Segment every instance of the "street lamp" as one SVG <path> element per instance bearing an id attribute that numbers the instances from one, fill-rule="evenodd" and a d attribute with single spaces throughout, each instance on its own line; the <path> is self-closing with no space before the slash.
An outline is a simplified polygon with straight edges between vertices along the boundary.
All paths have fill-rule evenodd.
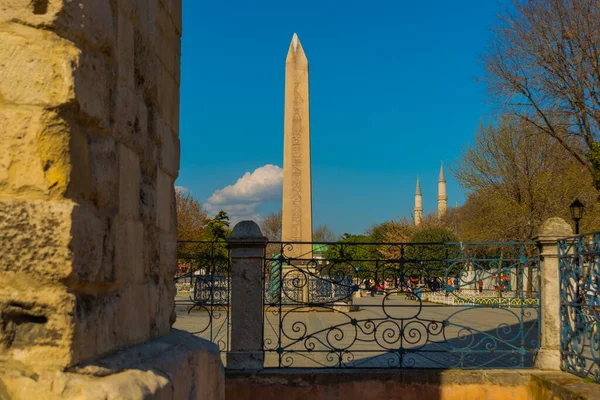
<path id="1" fill-rule="evenodd" d="M 571 204 L 569 207 L 570 209 L 571 218 L 575 221 L 575 234 L 579 234 L 579 222 L 582 218 L 585 210 L 585 206 L 584 205 L 580 200 L 576 198 Z"/>

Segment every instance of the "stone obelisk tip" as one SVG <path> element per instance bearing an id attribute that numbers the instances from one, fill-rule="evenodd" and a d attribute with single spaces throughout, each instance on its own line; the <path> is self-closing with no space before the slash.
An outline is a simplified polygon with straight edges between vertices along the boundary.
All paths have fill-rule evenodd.
<path id="1" fill-rule="evenodd" d="M 308 61 L 301 44 L 297 34 L 294 33 L 291 41 L 287 57 L 286 62 L 291 62 L 298 63 L 302 65 L 307 64 Z"/>

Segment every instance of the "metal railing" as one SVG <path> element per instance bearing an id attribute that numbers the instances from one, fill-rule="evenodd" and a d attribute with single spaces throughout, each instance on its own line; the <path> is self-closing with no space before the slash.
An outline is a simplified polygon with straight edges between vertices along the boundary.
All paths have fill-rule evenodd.
<path id="1" fill-rule="evenodd" d="M 590 378 L 600 383 L 600 295 L 598 289 L 598 279 L 600 279 L 600 232 L 597 232 L 563 239 L 559 241 L 558 251 L 560 275 L 560 279 L 561 357 L 561 368 L 566 371 L 582 377 Z"/>
<path id="2" fill-rule="evenodd" d="M 177 316 L 176 327 L 190 332 L 217 344 L 222 354 L 229 350 L 230 338 L 231 266 L 230 254 L 225 241 L 178 241 L 178 268 L 174 279 L 177 291 L 175 302 Z"/>
<path id="3" fill-rule="evenodd" d="M 539 264 L 538 250 L 535 243 L 299 243 L 271 242 L 268 247 L 278 249 L 264 259 L 265 303 L 264 334 L 265 367 L 336 368 L 520 368 L 533 367 L 533 358 L 540 345 Z M 431 294 L 456 300 L 451 306 L 426 301 Z M 318 254 L 309 250 L 319 248 Z"/>

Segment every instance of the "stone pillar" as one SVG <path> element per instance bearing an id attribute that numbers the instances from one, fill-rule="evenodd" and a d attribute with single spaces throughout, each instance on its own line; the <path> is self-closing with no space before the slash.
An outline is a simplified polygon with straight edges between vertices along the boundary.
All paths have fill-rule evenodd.
<path id="1" fill-rule="evenodd" d="M 571 226 L 561 218 L 554 217 L 546 220 L 542 225 L 537 235 L 534 239 L 538 244 L 540 251 L 540 270 L 541 278 L 540 289 L 541 325 L 541 338 L 540 348 L 535 361 L 535 368 L 549 370 L 560 370 L 560 334 L 561 330 L 560 311 L 560 279 L 557 240 L 573 234 Z"/>
<path id="2" fill-rule="evenodd" d="M 259 370 L 263 368 L 264 362 L 263 340 L 264 310 L 264 302 L 263 261 L 267 240 L 256 223 L 252 221 L 242 221 L 235 226 L 231 235 L 227 240 L 231 253 L 231 343 L 230 350 L 227 354 L 227 368 L 239 370 Z"/>
<path id="3" fill-rule="evenodd" d="M 303 284 L 302 289 L 302 302 L 307 305 L 310 301 L 310 276 L 307 272 L 306 274 L 303 274 L 302 279 Z"/>
<path id="4" fill-rule="evenodd" d="M 177 263 L 176 223 L 174 182 L 179 172 L 179 94 L 182 0 L 104 0 L 82 1 L 60 0 L 0 0 L 0 398 L 55 399 L 69 392 L 67 381 L 80 379 L 85 387 L 93 378 L 64 371 L 77 371 L 109 354 L 118 354 L 128 348 L 148 344 L 148 352 L 164 346 L 164 340 L 174 340 L 173 347 L 181 349 L 185 340 L 192 350 L 199 339 L 184 333 L 173 334 L 175 284 L 173 278 Z M 190 365 L 204 365 L 203 359 L 184 352 Z M 178 383 L 175 391 L 177 398 L 185 397 L 185 387 Z M 184 379 L 191 394 L 197 385 L 191 377 Z M 157 356 L 148 360 L 166 360 L 157 350 Z M 162 376 L 166 387 L 175 383 Z M 124 393 L 121 398 L 142 398 Z M 149 389 L 146 396 L 158 391 Z"/>

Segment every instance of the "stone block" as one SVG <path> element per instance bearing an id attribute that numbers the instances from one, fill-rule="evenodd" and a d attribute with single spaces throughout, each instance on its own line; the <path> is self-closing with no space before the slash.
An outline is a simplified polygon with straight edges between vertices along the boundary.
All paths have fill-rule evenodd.
<path id="1" fill-rule="evenodd" d="M 51 33 L 22 25 L 4 23 L 0 27 L 0 82 L 0 97 L 4 103 L 13 104 L 23 104 L 53 107 L 66 103 L 74 98 L 74 83 L 73 72 L 78 62 L 78 50 L 69 42 Z"/>
<path id="2" fill-rule="evenodd" d="M 41 122 L 43 109 L 22 109 L 14 107 L 2 107 L 0 111 L 0 140 L 3 144 L 0 148 L 0 192 L 9 193 L 39 193 L 44 194 L 48 193 L 49 189 L 44 176 L 43 166 L 38 153 L 38 143 L 37 136 L 42 128 Z"/>
<path id="3" fill-rule="evenodd" d="M 119 337 L 122 333 L 118 321 L 120 301 L 116 294 L 111 293 L 103 296 L 102 306 L 97 308 L 94 318 L 89 318 L 89 324 L 95 327 L 93 331 L 95 334 L 96 356 L 106 354 L 115 350 L 115 347 L 119 345 Z"/>
<path id="4" fill-rule="evenodd" d="M 160 63 L 157 57 L 155 49 L 151 42 L 145 36 L 138 26 L 134 31 L 134 79 L 135 87 L 142 95 L 146 103 L 156 105 L 164 102 L 158 97 L 157 86 L 159 79 L 158 71 Z"/>
<path id="5" fill-rule="evenodd" d="M 116 108 L 118 111 L 115 116 L 115 123 L 114 128 L 115 136 L 124 144 L 141 156 L 141 161 L 144 162 L 146 156 L 149 152 L 148 121 L 149 116 L 147 107 L 140 95 L 135 90 L 121 86 L 117 91 Z"/>
<path id="6" fill-rule="evenodd" d="M 29 276 L 31 281 L 57 282 L 68 277 L 72 271 L 71 260 L 71 251 L 69 247 L 71 236 L 71 216 L 76 204 L 70 201 L 17 200 L 1 199 L 0 204 L 0 257 L 0 271 L 5 274 L 9 271 L 22 273 Z"/>
<path id="7" fill-rule="evenodd" d="M 158 44 L 158 56 L 162 62 L 162 64 L 172 76 L 175 76 L 175 71 L 179 64 L 179 56 L 177 52 L 178 48 L 177 44 L 180 40 L 180 36 L 177 32 L 173 23 L 170 14 L 162 4 L 158 9 L 156 23 L 159 33 L 157 40 Z"/>
<path id="8" fill-rule="evenodd" d="M 170 2 L 172 5 L 170 9 L 171 9 L 171 17 L 177 31 L 180 36 L 181 36 L 182 32 L 182 0 L 171 0 Z"/>
<path id="9" fill-rule="evenodd" d="M 19 21 L 31 26 L 48 26 L 53 22 L 57 13 L 62 9 L 63 1 L 50 1 L 12 0 L 3 0 L 0 4 L 0 23 L 6 22 Z"/>
<path id="10" fill-rule="evenodd" d="M 120 300 L 119 307 L 118 326 L 119 328 L 118 339 L 120 343 L 120 347 L 124 347 L 145 342 L 150 339 L 150 315 L 151 311 L 149 307 L 150 298 L 149 293 L 149 286 L 146 284 L 130 284 L 119 290 L 119 296 Z M 156 311 L 152 310 L 153 315 Z"/>
<path id="11" fill-rule="evenodd" d="M 70 277 L 76 283 L 93 282 L 91 283 L 106 282 L 112 282 L 114 278 L 113 264 L 110 262 L 105 262 L 105 258 L 111 258 L 112 249 L 105 249 L 105 245 L 112 233 L 109 227 L 109 222 L 107 218 L 98 216 L 95 209 L 89 204 L 78 204 L 73 210 L 71 217 L 71 230 L 70 228 L 71 241 L 69 244 L 69 249 L 71 253 L 71 260 L 72 269 Z M 111 268 L 104 271 L 104 267 Z"/>
<path id="12" fill-rule="evenodd" d="M 163 279 L 172 278 L 175 274 L 177 266 L 177 237 L 176 230 L 172 232 L 160 232 L 159 236 L 160 256 L 160 274 Z"/>
<path id="13" fill-rule="evenodd" d="M 174 197 L 174 190 L 173 179 L 162 170 L 163 169 L 157 168 L 157 181 L 156 186 L 157 198 L 157 202 L 156 206 L 157 210 L 157 220 L 156 218 L 157 227 L 166 232 L 174 231 L 175 226 Z"/>
<path id="14" fill-rule="evenodd" d="M 152 338 L 157 338 L 165 335 L 170 331 L 171 327 L 170 317 L 174 310 L 174 300 L 176 292 L 172 278 L 169 280 L 162 280 L 157 284 L 149 284 L 150 310 L 154 311 L 150 318 L 151 334 Z"/>
<path id="15" fill-rule="evenodd" d="M 107 208 L 116 209 L 119 205 L 119 166 L 117 148 L 114 138 L 107 136 L 92 135 L 88 138 L 89 162 L 92 189 L 91 198 L 96 207 L 100 210 Z"/>
<path id="16" fill-rule="evenodd" d="M 75 296 L 71 294 L 64 288 L 50 287 L 41 287 L 30 281 L 30 275 L 12 272 L 0 274 L 0 315 L 2 322 L 0 326 L 0 362 L 13 362 L 22 363 L 33 368 L 52 368 L 70 366 L 76 361 L 72 351 L 73 321 L 73 311 L 75 307 Z"/>
<path id="17" fill-rule="evenodd" d="M 158 119 L 158 129 L 160 140 L 160 152 L 161 166 L 164 171 L 169 174 L 172 178 L 176 179 L 179 171 L 180 150 L 179 139 L 173 135 L 171 128 L 160 119 Z"/>
<path id="18" fill-rule="evenodd" d="M 156 208 L 157 200 L 157 186 L 156 173 L 157 167 L 152 174 L 142 173 L 142 177 L 140 189 L 140 213 L 146 224 L 146 233 L 150 233 L 150 225 L 156 226 L 157 206 Z"/>
<path id="19" fill-rule="evenodd" d="M 108 0 L 98 0 L 86 2 L 66 1 L 50 1 L 50 3 L 57 3 L 61 5 L 60 10 L 52 24 L 52 29 L 62 36 L 76 43 L 79 48 L 93 49 L 95 51 L 99 50 L 106 54 L 111 54 L 115 47 L 116 39 L 116 21 L 114 17 L 116 10 L 113 10 L 115 2 Z M 38 3 L 44 3 L 44 1 L 35 0 Z"/>
<path id="20" fill-rule="evenodd" d="M 117 324 L 117 316 L 119 305 L 119 298 L 115 292 L 107 292 L 109 293 L 87 294 L 77 294 L 77 301 L 74 315 L 76 317 L 73 325 L 75 329 L 72 340 L 72 352 L 76 362 L 84 362 L 90 360 L 114 350 L 120 347 L 119 334 L 121 333 Z"/>
<path id="21" fill-rule="evenodd" d="M 125 10 L 121 7 L 119 7 L 117 13 L 117 22 L 118 20 L 117 31 L 118 38 L 117 45 L 117 58 L 119 83 L 124 85 L 130 88 L 134 88 L 134 28 L 130 19 Z"/>
<path id="22" fill-rule="evenodd" d="M 40 159 L 44 172 L 44 177 L 48 186 L 50 193 L 55 196 L 64 196 L 70 184 L 72 170 L 70 125 L 54 112 L 48 112 L 43 114 L 42 122 L 42 128 L 37 137 L 38 141 L 37 153 Z"/>
<path id="23" fill-rule="evenodd" d="M 114 221 L 115 232 L 115 271 L 116 281 L 123 283 L 128 282 L 140 283 L 145 282 L 148 275 L 147 265 L 144 262 L 144 239 L 143 224 L 141 221 L 122 217 L 116 217 Z"/>
<path id="24" fill-rule="evenodd" d="M 119 213 L 123 216 L 138 218 L 140 214 L 140 163 L 138 155 L 130 149 L 123 145 L 119 145 Z"/>
<path id="25" fill-rule="evenodd" d="M 79 58 L 78 65 L 74 73 L 75 85 L 75 96 L 78 103 L 80 111 L 88 117 L 92 119 L 94 127 L 107 131 L 111 128 L 111 116 L 114 107 L 113 102 L 117 101 L 112 96 L 113 91 L 111 89 L 115 87 L 116 77 L 117 73 L 112 64 L 110 57 L 101 52 L 81 51 Z"/>
<path id="26" fill-rule="evenodd" d="M 70 125 L 55 112 L 35 107 L 20 108 L 15 106 L 5 106 L 0 111 L 0 138 L 3 144 L 0 154 L 0 191 L 22 195 L 29 193 L 40 195 L 61 195 L 65 193 L 72 177 L 72 167 Z"/>
<path id="27" fill-rule="evenodd" d="M 66 196 L 76 201 L 85 202 L 92 200 L 92 188 L 93 184 L 92 179 L 89 160 L 90 152 L 88 145 L 88 138 L 83 129 L 79 129 L 78 124 L 72 124 L 68 133 L 70 137 L 69 143 L 70 169 L 69 183 Z"/>
<path id="28" fill-rule="evenodd" d="M 161 102 L 159 109 L 161 115 L 174 132 L 179 132 L 179 86 L 172 75 L 163 66 L 160 70 L 160 82 L 158 86 L 158 95 L 160 99 L 167 98 L 171 100 Z"/>
<path id="29" fill-rule="evenodd" d="M 29 26 L 43 27 L 47 30 L 56 31 L 60 36 L 79 44 L 104 50 L 113 48 L 115 41 L 112 2 L 107 0 L 98 0 L 84 3 L 71 1 L 55 0 L 3 0 L 0 6 L 0 22 L 8 22 L 17 21 Z"/>

